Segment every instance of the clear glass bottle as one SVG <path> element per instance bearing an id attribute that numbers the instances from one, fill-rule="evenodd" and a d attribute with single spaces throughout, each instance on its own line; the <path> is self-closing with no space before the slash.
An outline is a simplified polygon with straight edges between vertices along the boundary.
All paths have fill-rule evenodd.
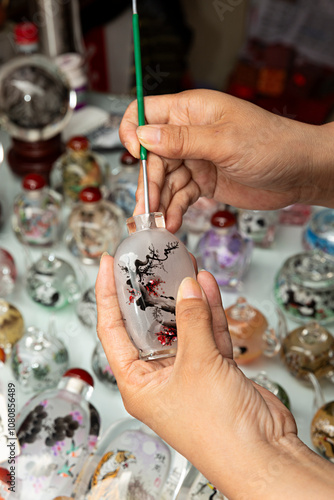
<path id="1" fill-rule="evenodd" d="M 67 245 L 71 252 L 85 264 L 94 264 L 98 263 L 103 253 L 107 251 L 110 255 L 114 254 L 122 238 L 125 219 L 123 211 L 112 202 L 102 199 L 102 195 L 99 187 L 87 187 L 80 192 L 79 201 L 73 208 L 68 220 L 68 229 L 65 234 L 64 238 Z"/>
<path id="2" fill-rule="evenodd" d="M 267 248 L 271 247 L 274 241 L 277 227 L 278 225 L 278 211 L 246 210 L 239 210 L 238 219 L 238 228 L 240 232 L 244 237 L 252 240 L 255 246 L 263 248 Z"/>
<path id="3" fill-rule="evenodd" d="M 97 320 L 97 309 L 95 291 L 95 287 L 93 286 L 87 289 L 80 298 L 78 302 L 76 307 L 76 311 L 77 315 L 80 320 L 85 326 L 92 327 L 96 328 Z"/>
<path id="4" fill-rule="evenodd" d="M 51 253 L 44 253 L 40 258 L 29 267 L 26 278 L 26 289 L 32 300 L 50 309 L 60 309 L 71 303 L 78 301 L 81 294 L 80 288 L 81 288 L 73 268 L 69 263 Z"/>
<path id="5" fill-rule="evenodd" d="M 25 334 L 13 347 L 11 359 L 11 366 L 14 377 L 19 383 L 21 388 L 24 392 L 32 392 L 36 393 L 56 386 L 67 369 L 69 357 L 68 352 L 63 342 L 55 335 L 53 322 L 49 327 L 48 333 L 36 327 L 32 326 L 28 327 Z"/>
<path id="6" fill-rule="evenodd" d="M 334 337 L 329 331 L 317 323 L 312 321 L 305 325 L 297 328 L 290 332 L 282 342 L 281 355 L 281 359 L 291 374 L 300 379 L 307 379 L 309 374 L 312 373 L 319 379 L 325 377 L 334 379 Z"/>
<path id="7" fill-rule="evenodd" d="M 326 208 L 316 212 L 315 212 L 304 230 L 302 240 L 303 245 L 306 250 L 318 249 L 333 256 L 334 256 L 334 209 Z"/>
<path id="8" fill-rule="evenodd" d="M 15 234 L 22 243 L 33 246 L 52 246 L 58 239 L 61 212 L 60 211 L 60 197 L 46 186 L 46 181 L 41 175 L 33 173 L 24 177 L 22 184 L 23 188 L 23 192 L 17 195 L 14 201 L 13 215 L 12 220 L 12 226 Z"/>
<path id="9" fill-rule="evenodd" d="M 70 204 L 78 201 L 80 192 L 87 187 L 101 187 L 109 167 L 105 158 L 90 150 L 90 145 L 88 139 L 83 136 L 77 136 L 71 138 L 66 145 L 66 152 L 60 156 L 53 166 L 50 175 L 50 182 L 52 187 L 63 195 L 65 202 Z"/>
<path id="10" fill-rule="evenodd" d="M 279 223 L 285 225 L 302 226 L 307 223 L 312 215 L 312 207 L 308 205 L 300 204 L 295 204 L 284 208 L 280 210 Z"/>
<path id="11" fill-rule="evenodd" d="M 132 156 L 129 152 L 125 151 L 121 157 L 121 170 L 115 175 L 110 178 L 110 192 L 108 199 L 119 206 L 124 212 L 126 217 L 131 217 L 133 213 L 136 203 L 136 193 L 138 182 L 138 177 L 140 169 L 140 164 L 138 159 Z"/>
<path id="12" fill-rule="evenodd" d="M 124 419 L 110 426 L 99 443 L 95 456 L 86 462 L 74 490 L 74 498 L 83 498 L 87 500 L 112 500 L 116 498 L 125 499 L 172 499 L 176 498 L 183 478 L 188 466 L 188 462 L 164 442 L 152 431 L 142 423 L 134 419 Z"/>
<path id="13" fill-rule="evenodd" d="M 235 215 L 229 211 L 225 210 L 216 212 L 211 219 L 211 229 L 204 234 L 199 241 L 198 246 L 198 251 L 201 266 L 212 273 L 215 277 L 220 287 L 231 288 L 235 288 L 239 286 L 242 278 L 249 266 L 250 262 L 253 245 L 252 241 L 242 237 L 237 228 L 237 221 Z"/>
<path id="14" fill-rule="evenodd" d="M 118 389 L 117 382 L 115 377 L 112 371 L 108 360 L 104 350 L 101 343 L 98 341 L 92 355 L 92 359 L 91 361 L 93 370 L 98 379 L 110 388 L 117 391 Z"/>
<path id="15" fill-rule="evenodd" d="M 239 365 L 250 363 L 263 354 L 270 358 L 279 352 L 282 339 L 286 334 L 286 323 L 283 315 L 274 304 L 266 316 L 259 310 L 249 304 L 245 298 L 239 297 L 235 304 L 227 308 L 225 312 L 233 347 L 234 358 Z"/>
<path id="16" fill-rule="evenodd" d="M 196 278 L 194 267 L 190 256 L 186 248 L 178 238 L 166 230 L 164 218 L 161 213 L 151 213 L 131 217 L 127 221 L 129 236 L 120 244 L 115 255 L 114 265 L 117 293 L 120 307 L 130 339 L 138 349 L 140 358 L 146 360 L 174 356 L 176 352 L 177 330 L 175 316 L 176 299 L 178 288 L 183 278 L 188 277 Z"/>
<path id="17" fill-rule="evenodd" d="M 7 295 L 11 294 L 14 288 L 17 275 L 16 267 L 15 262 L 11 254 L 6 250 L 0 247 L 0 297 L 4 297 Z"/>
<path id="18" fill-rule="evenodd" d="M 17 500 L 52 500 L 59 495 L 70 495 L 75 481 L 83 465 L 91 450 L 89 443 L 91 428 L 91 413 L 88 401 L 94 386 L 93 379 L 85 370 L 74 368 L 65 373 L 57 388 L 40 393 L 29 401 L 18 414 L 17 421 L 18 437 L 21 447 L 21 453 L 17 460 L 17 477 L 22 483 L 22 493 Z"/>
<path id="19" fill-rule="evenodd" d="M 220 209 L 220 203 L 212 199 L 209 199 L 204 197 L 200 197 L 193 205 L 189 206 L 186 212 L 183 217 L 183 224 L 182 226 L 185 230 L 195 234 L 201 234 L 211 229 L 211 219 L 212 215 Z"/>
<path id="20" fill-rule="evenodd" d="M 13 345 L 23 336 L 24 332 L 24 321 L 22 315 L 18 309 L 13 305 L 2 299 L 0 299 L 0 345 L 4 350 L 6 354 L 10 354 Z"/>

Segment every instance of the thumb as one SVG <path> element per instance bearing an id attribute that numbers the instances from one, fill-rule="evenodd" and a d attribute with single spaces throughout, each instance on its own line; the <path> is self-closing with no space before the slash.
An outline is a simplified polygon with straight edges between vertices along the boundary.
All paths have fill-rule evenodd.
<path id="1" fill-rule="evenodd" d="M 137 128 L 137 135 L 140 142 L 145 148 L 159 156 L 172 159 L 202 159 L 214 161 L 213 155 L 216 153 L 218 141 L 217 140 L 217 135 L 220 131 L 217 125 L 190 126 L 184 125 L 180 126 L 174 125 L 146 125 Z"/>
<path id="2" fill-rule="evenodd" d="M 217 348 L 214 339 L 212 316 L 208 301 L 203 290 L 197 281 L 191 278 L 185 278 L 180 285 L 178 292 L 176 306 L 176 318 L 178 339 L 177 358 L 178 362 L 184 363 L 187 358 L 196 359 L 211 358 L 212 354 L 217 352 Z"/>

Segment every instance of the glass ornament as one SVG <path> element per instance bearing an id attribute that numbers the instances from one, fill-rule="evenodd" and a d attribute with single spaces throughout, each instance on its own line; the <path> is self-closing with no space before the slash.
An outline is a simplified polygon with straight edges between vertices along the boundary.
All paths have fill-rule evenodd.
<path id="1" fill-rule="evenodd" d="M 314 374 L 316 378 L 329 377 L 334 377 L 334 338 L 330 332 L 316 322 L 309 322 L 308 324 L 299 327 L 290 332 L 282 342 L 281 357 L 283 362 L 291 374 L 300 379 L 306 379 L 310 373 Z"/>
<path id="2" fill-rule="evenodd" d="M 286 334 L 286 323 L 283 314 L 274 305 L 270 304 L 268 318 L 260 311 L 248 303 L 245 298 L 239 297 L 234 305 L 227 308 L 225 312 L 233 347 L 233 353 L 235 361 L 240 365 L 249 363 L 253 361 L 263 354 L 269 357 L 271 357 L 278 353 L 281 345 L 281 340 Z"/>
<path id="3" fill-rule="evenodd" d="M 288 258 L 281 267 L 275 278 L 274 291 L 275 297 L 277 302 L 284 312 L 288 314 L 294 321 L 307 322 L 311 320 L 315 320 L 322 324 L 327 324 L 334 320 L 334 257 L 319 251 L 315 250 L 294 255 Z"/>
<path id="4" fill-rule="evenodd" d="M 97 309 L 95 291 L 95 287 L 93 286 L 87 289 L 80 298 L 78 302 L 77 301 L 76 312 L 78 317 L 83 324 L 88 327 L 96 327 L 97 321 Z"/>
<path id="5" fill-rule="evenodd" d="M 100 441 L 95 455 L 87 460 L 74 489 L 74 497 L 89 500 L 138 499 L 142 498 L 172 500 L 176 497 L 188 467 L 188 461 L 171 448 L 146 426 L 135 419 L 130 418 L 121 420 L 111 425 Z"/>
<path id="6" fill-rule="evenodd" d="M 250 379 L 255 382 L 262 387 L 266 389 L 275 395 L 289 410 L 291 409 L 290 400 L 288 395 L 284 388 L 276 382 L 270 379 L 265 371 L 261 371 L 253 378 Z"/>
<path id="7" fill-rule="evenodd" d="M 10 252 L 0 247 L 0 297 L 4 297 L 7 295 L 11 294 L 14 288 L 17 275 L 17 272 L 15 262 Z"/>
<path id="8" fill-rule="evenodd" d="M 92 355 L 92 368 L 97 378 L 107 386 L 112 389 L 117 391 L 118 389 L 117 382 L 109 364 L 108 360 L 102 345 L 99 341 L 97 343 Z"/>
<path id="9" fill-rule="evenodd" d="M 304 248 L 307 250 L 318 249 L 333 256 L 334 256 L 334 209 L 325 208 L 313 214 L 313 215 L 306 227 L 304 231 L 302 240 Z"/>
<path id="10" fill-rule="evenodd" d="M 66 145 L 66 152 L 60 156 L 53 166 L 50 173 L 50 182 L 52 187 L 63 195 L 65 202 L 70 204 L 79 200 L 79 195 L 82 190 L 87 187 L 101 187 L 103 183 L 109 167 L 106 159 L 102 156 L 90 150 L 90 145 L 88 139 L 83 136 L 77 136 L 70 139 Z"/>
<path id="11" fill-rule="evenodd" d="M 24 323 L 22 315 L 18 309 L 13 305 L 2 299 L 0 299 L 0 345 L 4 350 L 6 354 L 10 354 L 13 345 L 23 336 L 24 332 Z"/>
<path id="12" fill-rule="evenodd" d="M 150 213 L 131 217 L 127 221 L 129 236 L 121 243 L 116 252 L 114 263 L 115 277 L 118 299 L 125 325 L 130 338 L 139 351 L 140 358 L 147 360 L 174 356 L 177 348 L 177 332 L 175 316 L 176 299 L 179 286 L 184 277 L 196 278 L 194 267 L 190 256 L 186 248 L 178 238 L 165 229 L 165 222 L 162 213 Z"/>
<path id="13" fill-rule="evenodd" d="M 85 264 L 94 264 L 98 263 L 103 253 L 107 251 L 110 255 L 114 254 L 122 238 L 125 219 L 123 211 L 113 203 L 103 199 L 100 189 L 96 187 L 87 187 L 81 191 L 79 197 L 80 201 L 74 206 L 68 220 L 68 229 L 65 234 L 65 241 L 71 252 Z"/>
<path id="14" fill-rule="evenodd" d="M 33 246 L 50 246 L 57 242 L 59 233 L 61 213 L 61 199 L 59 195 L 47 187 L 44 177 L 35 173 L 25 176 L 22 183 L 23 191 L 15 197 L 13 210 L 12 225 L 15 234 L 21 243 Z"/>
<path id="15" fill-rule="evenodd" d="M 108 195 L 108 199 L 120 207 L 124 212 L 127 218 L 131 217 L 135 208 L 136 202 L 136 192 L 138 184 L 138 177 L 140 169 L 140 164 L 138 159 L 132 156 L 129 152 L 125 151 L 120 158 L 121 168 L 117 174 L 110 177 L 110 194 Z"/>
<path id="16" fill-rule="evenodd" d="M 74 368 L 65 373 L 56 389 L 45 391 L 32 398 L 23 408 L 17 418 L 18 437 L 21 447 L 21 453 L 17 460 L 17 476 L 22 482 L 22 494 L 17 500 L 51 500 L 60 495 L 70 495 L 75 481 L 82 467 L 85 460 L 91 452 L 90 442 L 91 428 L 91 412 L 88 401 L 93 389 L 93 379 L 85 370 Z"/>
<path id="17" fill-rule="evenodd" d="M 312 207 L 308 205 L 300 204 L 294 204 L 280 210 L 279 217 L 279 223 L 282 225 L 287 225 L 302 226 L 308 222 L 312 214 Z"/>
<path id="18" fill-rule="evenodd" d="M 55 136 L 61 132 L 69 120 L 76 103 L 76 93 L 70 89 L 64 75 L 50 59 L 41 55 L 29 55 L 31 56 L 16 57 L 2 65 L 0 72 L 0 118 L 2 124 L 11 137 L 29 142 L 45 140 Z"/>
<path id="19" fill-rule="evenodd" d="M 33 301 L 50 309 L 60 309 L 69 304 L 73 303 L 79 299 L 81 294 L 80 289 L 80 285 L 78 281 L 74 270 L 72 266 L 64 260 L 51 253 L 44 253 L 38 260 L 29 267 L 26 278 L 26 289 Z"/>
<path id="20" fill-rule="evenodd" d="M 239 286 L 242 278 L 249 266 L 250 262 L 253 244 L 251 240 L 248 240 L 242 237 L 237 228 L 237 221 L 235 215 L 229 211 L 225 210 L 214 213 L 211 219 L 211 229 L 205 233 L 200 239 L 198 245 L 198 253 L 202 267 L 211 272 L 215 277 L 220 287 L 229 288 L 235 288 Z"/>
<path id="21" fill-rule="evenodd" d="M 211 226 L 211 218 L 214 213 L 218 211 L 221 204 L 215 200 L 203 197 L 200 197 L 195 203 L 189 206 L 186 212 L 183 217 L 183 228 L 191 233 L 200 234 L 210 230 Z"/>
<path id="22" fill-rule="evenodd" d="M 269 248 L 273 243 L 275 238 L 278 221 L 278 211 L 240 210 L 238 216 L 238 228 L 243 237 L 247 238 L 252 240 L 255 246 L 263 248 Z"/>
<path id="23" fill-rule="evenodd" d="M 318 452 L 325 458 L 334 464 L 334 401 L 322 405 L 318 410 L 312 419 L 311 428 L 311 437 L 313 444 Z"/>
<path id="24" fill-rule="evenodd" d="M 48 333 L 34 326 L 28 327 L 25 334 L 13 347 L 11 359 L 11 366 L 14 377 L 19 383 L 21 388 L 24 392 L 39 392 L 56 386 L 67 369 L 69 357 L 68 352 L 64 344 L 55 334 L 54 329 L 54 324 L 49 326 Z"/>

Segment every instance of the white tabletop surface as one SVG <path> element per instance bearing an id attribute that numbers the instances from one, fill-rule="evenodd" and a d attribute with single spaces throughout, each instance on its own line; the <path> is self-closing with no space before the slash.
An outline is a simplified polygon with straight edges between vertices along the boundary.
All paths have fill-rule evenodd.
<path id="1" fill-rule="evenodd" d="M 49 313 L 31 300 L 23 286 L 23 282 L 26 269 L 26 250 L 13 234 L 10 223 L 14 195 L 21 190 L 21 180 L 12 174 L 5 161 L 0 168 L 0 198 L 4 211 L 5 223 L 0 232 L 0 246 L 10 251 L 14 257 L 18 271 L 18 278 L 14 292 L 6 299 L 19 309 L 23 315 L 26 326 L 32 325 L 47 328 Z M 241 293 L 253 305 L 260 308 L 274 302 L 272 289 L 275 275 L 280 266 L 287 257 L 302 250 L 301 239 L 302 228 L 281 226 L 278 231 L 274 246 L 269 249 L 254 249 L 251 265 Z M 270 377 L 281 384 L 287 392 L 291 401 L 292 411 L 297 423 L 300 437 L 306 444 L 312 447 L 310 436 L 310 424 L 314 413 L 312 388 L 294 378 L 286 371 L 278 356 L 272 359 L 261 358 L 243 368 L 247 376 L 254 377 L 260 370 L 265 370 Z M 91 364 L 91 356 L 97 341 L 96 332 L 82 325 L 76 315 L 75 309 L 71 306 L 56 313 L 58 335 L 65 342 L 70 354 L 70 367 L 82 367 L 92 373 Z M 109 425 L 116 420 L 128 416 L 124 408 L 120 394 L 110 390 L 94 376 L 95 387 L 91 400 L 100 413 L 102 422 L 102 430 L 106 430 Z M 56 254 L 66 259 L 76 267 L 81 265 L 60 241 L 55 250 Z M 8 362 L 0 371 L 0 379 L 5 390 L 8 381 L 14 381 Z M 334 386 L 328 382 L 321 381 L 326 401 L 334 400 Z M 97 266 L 84 266 L 89 280 L 86 286 L 94 285 L 98 270 Z M 17 410 L 32 396 L 22 392 L 16 383 Z M 224 305 L 228 306 L 235 302 L 238 293 L 222 292 Z M 5 132 L 0 132 L 0 139 L 6 151 L 11 143 Z M 108 155 L 109 161 L 115 165 L 118 161 L 119 151 Z M 34 260 L 42 253 L 40 249 L 29 250 Z M 299 326 L 288 320 L 289 329 Z M 328 329 L 334 334 L 334 326 Z"/>

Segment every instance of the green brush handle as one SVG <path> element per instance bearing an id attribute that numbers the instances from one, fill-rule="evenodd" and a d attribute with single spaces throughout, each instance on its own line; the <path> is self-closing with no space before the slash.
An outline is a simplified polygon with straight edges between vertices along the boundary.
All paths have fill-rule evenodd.
<path id="1" fill-rule="evenodd" d="M 136 81 L 137 96 L 138 108 L 138 118 L 139 126 L 145 125 L 144 101 L 143 92 L 142 71 L 141 54 L 140 43 L 139 20 L 138 14 L 133 14 L 133 26 L 134 48 L 135 63 Z M 141 144 L 140 149 L 140 156 L 141 160 L 147 160 L 147 151 Z"/>

